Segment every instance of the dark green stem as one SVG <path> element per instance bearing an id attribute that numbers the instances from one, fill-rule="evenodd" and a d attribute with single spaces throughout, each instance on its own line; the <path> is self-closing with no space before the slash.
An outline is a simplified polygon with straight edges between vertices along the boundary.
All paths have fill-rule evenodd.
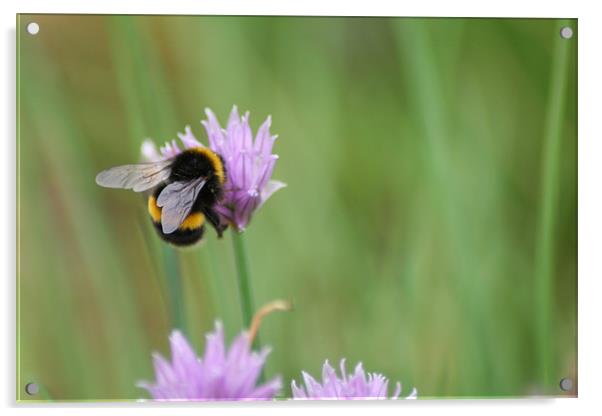
<path id="1" fill-rule="evenodd" d="M 254 307 L 250 287 L 250 274 L 245 241 L 242 233 L 232 230 L 232 238 L 235 262 L 237 273 L 240 298 L 242 311 L 243 324 L 247 329 L 251 322 Z"/>
<path id="2" fill-rule="evenodd" d="M 242 312 L 243 324 L 244 328 L 249 328 L 255 310 L 250 285 L 250 276 L 246 245 L 245 243 L 243 234 L 233 229 L 232 232 L 232 238 L 235 263 L 237 272 L 239 292 Z M 260 345 L 258 338 L 256 335 L 253 345 L 255 347 Z"/>
<path id="3" fill-rule="evenodd" d="M 243 326 L 248 329 L 251 323 L 255 309 L 250 286 L 250 276 L 246 245 L 243 234 L 233 229 L 232 230 L 232 238 L 235 262 L 237 271 L 239 292 L 243 319 Z M 253 350 L 257 350 L 261 344 L 259 340 L 259 335 L 256 333 L 252 346 Z M 263 368 L 258 379 L 258 383 L 262 383 L 266 380 Z"/>

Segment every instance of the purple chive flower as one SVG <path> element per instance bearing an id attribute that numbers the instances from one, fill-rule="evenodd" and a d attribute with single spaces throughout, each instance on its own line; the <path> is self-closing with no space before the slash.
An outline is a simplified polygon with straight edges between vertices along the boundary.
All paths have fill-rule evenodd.
<path id="1" fill-rule="evenodd" d="M 225 162 L 227 177 L 225 188 L 225 198 L 216 209 L 225 221 L 229 223 L 239 231 L 244 231 L 253 214 L 257 210 L 277 191 L 286 186 L 283 182 L 270 179 L 278 156 L 272 153 L 272 147 L 277 136 L 270 134 L 271 117 L 267 118 L 258 130 L 254 139 L 249 123 L 249 115 L 248 111 L 241 118 L 235 105 L 230 114 L 227 129 L 222 129 L 216 117 L 210 109 L 206 109 L 207 120 L 202 122 L 207 132 L 211 149 L 222 156 Z"/>
<path id="2" fill-rule="evenodd" d="M 270 349 L 264 347 L 260 352 L 252 352 L 247 332 L 243 332 L 235 339 L 227 351 L 224 341 L 224 335 L 221 323 L 216 321 L 215 331 L 206 335 L 206 346 L 204 356 L 200 359 L 180 331 L 173 331 L 170 337 L 170 341 L 172 358 L 170 362 L 158 354 L 153 354 L 156 381 L 154 383 L 142 382 L 137 385 L 147 390 L 154 400 L 271 400 L 281 388 L 281 379 L 277 377 L 261 385 L 257 385 L 259 376 Z"/>
<path id="3" fill-rule="evenodd" d="M 224 159 L 227 176 L 223 201 L 215 208 L 225 222 L 231 224 L 237 231 L 244 231 L 253 214 L 257 210 L 277 191 L 287 185 L 282 182 L 270 179 L 278 156 L 272 153 L 272 147 L 277 136 L 270 134 L 271 117 L 267 118 L 258 130 L 254 138 L 249 123 L 249 112 L 245 113 L 241 118 L 235 105 L 230 114 L 227 129 L 222 129 L 215 115 L 210 109 L 206 109 L 207 120 L 201 122 L 207 131 L 210 148 Z M 171 140 L 159 149 L 149 138 L 143 142 L 141 151 L 143 160 L 149 162 L 157 161 L 175 156 L 181 152 L 176 140 Z M 184 149 L 203 146 L 192 133 L 190 126 L 186 126 L 185 133 L 177 133 Z"/>
<path id="4" fill-rule="evenodd" d="M 173 157 L 182 152 L 179 147 L 175 139 L 167 142 L 163 146 L 158 149 L 154 142 L 150 139 L 145 139 L 141 147 L 141 151 L 142 159 L 146 162 L 153 162 Z M 184 150 L 196 147 L 203 147 L 203 144 L 198 141 L 192 132 L 190 126 L 185 126 L 185 133 L 177 133 L 178 136 L 182 143 Z"/>
<path id="5" fill-rule="evenodd" d="M 388 379 L 381 374 L 373 373 L 365 373 L 361 363 L 358 363 L 353 374 L 347 374 L 345 366 L 345 361 L 343 358 L 340 363 L 341 378 L 338 377 L 333 367 L 326 361 L 323 366 L 321 384 L 306 372 L 302 372 L 305 386 L 298 387 L 294 379 L 291 384 L 293 399 L 318 399 L 341 400 L 366 399 L 379 399 L 383 400 L 388 398 Z M 401 384 L 397 381 L 396 388 L 390 399 L 397 399 L 401 392 Z M 415 399 L 417 394 L 415 389 L 414 389 L 406 399 Z"/>

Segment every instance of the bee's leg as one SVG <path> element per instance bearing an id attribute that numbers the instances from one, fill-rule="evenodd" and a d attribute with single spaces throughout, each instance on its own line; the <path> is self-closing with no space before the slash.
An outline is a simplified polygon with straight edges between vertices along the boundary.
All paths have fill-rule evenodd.
<path id="1" fill-rule="evenodd" d="M 222 238 L 223 232 L 227 229 L 228 225 L 221 222 L 218 214 L 213 208 L 209 207 L 203 208 L 203 212 L 207 220 L 215 229 L 219 238 Z"/>

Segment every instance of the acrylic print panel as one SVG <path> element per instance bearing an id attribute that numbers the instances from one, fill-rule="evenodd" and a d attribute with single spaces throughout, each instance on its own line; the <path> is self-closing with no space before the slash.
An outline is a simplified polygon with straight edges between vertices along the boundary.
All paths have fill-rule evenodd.
<path id="1" fill-rule="evenodd" d="M 576 86 L 577 20 L 523 19 L 22 15 L 18 16 L 18 400 L 37 401 L 304 399 L 576 396 L 577 178 Z"/>

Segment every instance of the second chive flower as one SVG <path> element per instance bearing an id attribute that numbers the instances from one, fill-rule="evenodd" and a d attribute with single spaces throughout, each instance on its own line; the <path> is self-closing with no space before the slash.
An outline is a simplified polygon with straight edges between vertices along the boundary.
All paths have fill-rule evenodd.
<path id="1" fill-rule="evenodd" d="M 340 363 L 340 378 L 336 373 L 335 369 L 326 361 L 323 366 L 322 373 L 322 383 L 316 381 L 312 376 L 305 372 L 302 372 L 303 378 L 305 385 L 297 386 L 296 382 L 293 380 L 291 384 L 293 399 L 316 399 L 339 400 L 370 399 L 378 399 L 382 400 L 388 398 L 388 387 L 389 383 L 388 379 L 381 374 L 375 373 L 366 373 L 363 368 L 361 363 L 357 364 L 353 373 L 347 374 L 344 358 Z M 401 392 L 401 384 L 398 382 L 391 399 L 398 399 Z M 415 399 L 417 394 L 415 388 L 406 399 Z"/>
<path id="2" fill-rule="evenodd" d="M 154 354 L 155 383 L 139 382 L 139 387 L 147 389 L 154 400 L 265 400 L 272 399 L 281 387 L 281 381 L 278 376 L 264 384 L 258 384 L 261 372 L 270 350 L 265 347 L 259 352 L 252 351 L 250 340 L 246 332 L 241 333 L 232 343 L 229 349 L 225 343 L 223 329 L 220 322 L 216 322 L 215 332 L 206 335 L 206 346 L 204 356 L 199 358 L 184 336 L 178 331 L 174 331 L 170 338 L 172 361 L 168 361 L 160 355 Z"/>

